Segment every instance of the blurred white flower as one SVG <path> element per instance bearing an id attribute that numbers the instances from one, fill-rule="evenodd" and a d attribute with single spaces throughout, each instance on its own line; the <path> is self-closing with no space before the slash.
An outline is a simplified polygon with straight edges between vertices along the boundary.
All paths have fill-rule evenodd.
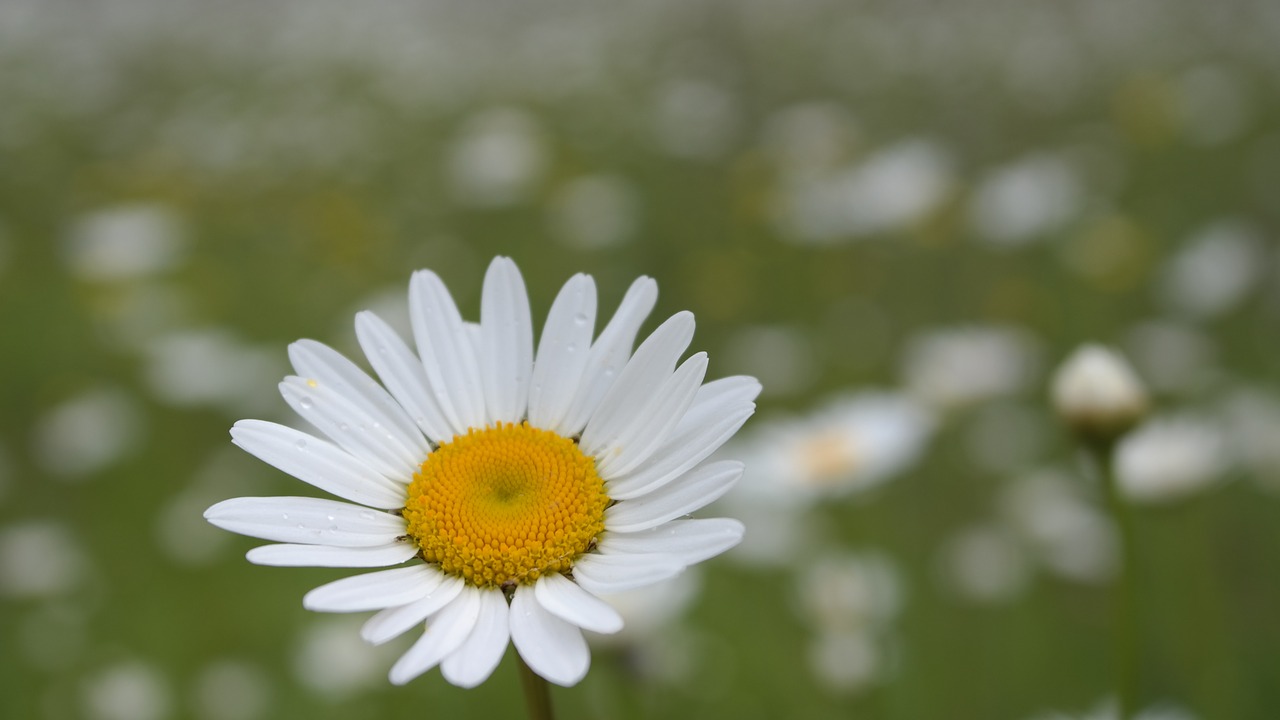
<path id="1" fill-rule="evenodd" d="M 889 627 L 900 611 L 904 601 L 902 583 L 897 567 L 888 556 L 878 551 L 844 552 L 820 556 L 803 567 L 797 588 L 799 605 L 802 617 L 809 625 L 832 630 L 879 630 Z"/>
<path id="2" fill-rule="evenodd" d="M 1152 420 L 1124 439 L 1116 452 L 1115 469 L 1120 488 L 1134 502 L 1161 502 L 1183 498 L 1224 480 L 1230 467 L 1230 458 L 1222 428 L 1212 422 L 1187 415 Z"/>
<path id="3" fill-rule="evenodd" d="M 947 587 L 959 596 L 976 603 L 992 604 L 1010 601 L 1021 594 L 1030 582 L 1032 566 L 1021 542 L 1007 529 L 999 524 L 989 523 L 969 527 L 952 536 L 943 547 L 939 560 L 938 571 Z"/>
<path id="4" fill-rule="evenodd" d="M 1206 319 L 1220 316 L 1236 308 L 1261 278 L 1266 264 L 1265 244 L 1254 228 L 1239 220 L 1221 220 L 1205 228 L 1168 260 L 1162 271 L 1159 286 L 1163 300 L 1167 305 L 1193 319 Z"/>
<path id="5" fill-rule="evenodd" d="M 767 503 L 786 502 L 806 503 L 820 497 L 841 496 L 875 487 L 903 471 L 919 458 L 934 426 L 934 420 L 928 411 L 904 396 L 888 392 L 864 392 L 835 397 L 804 417 L 758 423 L 749 436 L 733 444 L 733 453 L 751 456 L 736 496 L 744 499 L 761 498 Z"/>
<path id="6" fill-rule="evenodd" d="M 836 170 L 847 158 L 856 146 L 859 134 L 856 122 L 844 108 L 833 102 L 820 101 L 788 106 L 772 113 L 765 120 L 762 142 L 763 148 L 776 163 L 782 176 L 788 179 L 819 176 Z"/>
<path id="7" fill-rule="evenodd" d="M 110 388 L 99 388 L 82 394 L 52 409 L 37 420 L 33 440 L 35 457 L 42 467 L 52 474 L 72 478 L 84 477 L 115 463 L 137 447 L 142 435 L 142 413 L 134 399 L 121 390 Z"/>
<path id="8" fill-rule="evenodd" d="M 945 199 L 953 184 L 951 161 L 939 145 L 930 140 L 912 139 L 877 151 L 861 163 L 842 170 L 796 174 L 782 179 L 775 213 L 783 238 L 796 242 L 820 244 L 847 241 L 862 236 L 895 232 L 923 218 Z"/>
<path id="9" fill-rule="evenodd" d="M 897 568 L 887 556 L 877 551 L 845 552 L 820 557 L 803 568 L 798 586 L 798 607 L 802 620 L 812 629 L 808 657 L 816 678 L 829 688 L 846 692 L 857 692 L 882 679 L 887 671 L 886 662 L 894 624 L 903 604 L 903 587 Z"/>
<path id="10" fill-rule="evenodd" d="M 515 108 L 494 108 L 473 116 L 465 124 L 451 149 L 448 167 L 448 177 L 457 200 L 464 204 L 482 206 L 498 206 L 514 204 L 526 199 L 542 176 L 549 161 L 538 125 L 531 114 Z"/>
<path id="11" fill-rule="evenodd" d="M 1079 582 L 1098 583 L 1110 579 L 1116 566 L 1117 540 L 1114 527 L 1106 516 L 1081 496 L 1078 480 L 1055 471 L 1036 471 L 1010 484 L 1001 492 L 1000 505 L 1002 520 L 1027 546 L 1032 556 L 1047 570 L 1066 579 Z"/>
<path id="12" fill-rule="evenodd" d="M 638 232 L 640 217 L 640 204 L 638 194 L 632 185 L 622 177 L 611 175 L 586 175 L 571 180 L 561 188 L 552 206 L 551 225 L 556 237 L 573 247 L 586 249 L 614 247 L 630 241 Z"/>
<path id="13" fill-rule="evenodd" d="M 53 596 L 68 593 L 84 581 L 89 566 L 81 545 L 63 524 L 50 520 L 25 520 L 0 528 L 0 596 L 23 598 Z"/>
<path id="14" fill-rule="evenodd" d="M 215 406 L 234 414 L 265 410 L 276 405 L 270 393 L 262 393 L 261 388 L 273 386 L 285 370 L 282 354 L 276 351 L 248 344 L 224 329 L 212 328 L 171 333 L 161 337 L 148 346 L 144 377 L 152 393 L 161 401 L 177 406 Z"/>
<path id="15" fill-rule="evenodd" d="M 1039 351 L 1031 336 L 1020 329 L 998 326 L 974 326 L 931 330 L 913 337 L 907 345 L 902 371 L 907 388 L 914 397 L 938 407 L 949 408 L 971 404 L 994 397 L 1014 394 L 1025 389 L 1034 382 L 1039 373 Z"/>
<path id="16" fill-rule="evenodd" d="M 386 662 L 397 652 L 392 646 L 374 646 L 362 640 L 359 633 L 363 618 L 325 615 L 317 617 L 309 622 L 298 639 L 293 656 L 292 670 L 296 681 L 312 691 L 332 699 L 341 699 L 380 684 L 384 677 Z"/>
<path id="17" fill-rule="evenodd" d="M 1260 388 L 1244 388 L 1227 395 L 1222 410 L 1223 433 L 1229 442 L 1229 453 L 1251 471 L 1256 481 L 1262 486 L 1275 492 L 1280 492 L 1280 437 L 1280 401 L 1273 392 Z"/>
<path id="18" fill-rule="evenodd" d="M 737 139 L 742 121 L 742 112 L 738 99 L 724 87 L 698 80 L 682 79 L 670 83 L 662 89 L 656 102 L 655 128 L 658 142 L 662 149 L 674 156 L 701 159 L 712 159 L 723 155 Z"/>
<path id="19" fill-rule="evenodd" d="M 811 670 L 820 683 L 832 690 L 856 695 L 881 680 L 885 671 L 885 652 L 873 636 L 863 631 L 835 630 L 819 630 L 809 643 L 807 655 Z"/>
<path id="20" fill-rule="evenodd" d="M 84 716 L 92 720 L 159 720 L 170 717 L 172 710 L 171 693 L 168 683 L 158 669 L 140 661 L 127 661 L 102 670 L 86 681 L 83 692 Z"/>
<path id="21" fill-rule="evenodd" d="M 970 221 L 977 239 L 990 245 L 1013 246 L 1025 244 L 1044 237 L 1060 228 L 1079 211 L 1083 194 L 1080 182 L 1070 165 L 1058 156 L 1037 152 L 990 171 L 980 179 L 969 206 Z"/>
<path id="22" fill-rule="evenodd" d="M 951 162 L 946 152 L 934 141 L 913 138 L 876 152 L 842 180 L 849 228 L 854 234 L 868 234 L 895 230 L 920 219 L 943 200 L 952 187 Z"/>
<path id="23" fill-rule="evenodd" d="M 1213 384 L 1221 376 L 1217 366 L 1217 342 L 1193 325 L 1167 320 L 1155 320 L 1138 324 L 1130 330 L 1125 345 L 1141 376 L 1155 391 L 1177 395 L 1193 394 Z"/>
<path id="24" fill-rule="evenodd" d="M 196 677 L 193 691 L 195 715 L 202 720 L 255 720 L 266 717 L 271 701 L 272 692 L 263 668 L 246 662 L 234 660 L 221 660 L 206 665 Z"/>
<path id="25" fill-rule="evenodd" d="M 72 273 L 85 280 L 102 281 L 127 280 L 172 269 L 182 262 L 185 246 L 180 223 L 174 211 L 161 205 L 138 204 L 117 206 L 96 211 L 79 219 L 66 242 L 65 260 Z"/>
<path id="26" fill-rule="evenodd" d="M 1067 358 L 1054 374 L 1051 385 L 1052 400 L 1058 414 L 1067 425 L 1086 438 L 1113 441 L 1140 421 L 1147 412 L 1148 398 L 1143 384 L 1126 360 L 1113 349 L 1095 344 L 1088 344 L 1079 348 Z"/>
<path id="27" fill-rule="evenodd" d="M 601 594 L 599 597 L 613 606 L 624 620 L 623 629 L 613 634 L 592 633 L 587 636 L 591 642 L 601 646 L 642 644 L 651 639 L 664 627 L 671 624 L 686 611 L 691 603 L 697 596 L 701 587 L 700 571 L 696 567 L 669 580 L 627 591 Z"/>

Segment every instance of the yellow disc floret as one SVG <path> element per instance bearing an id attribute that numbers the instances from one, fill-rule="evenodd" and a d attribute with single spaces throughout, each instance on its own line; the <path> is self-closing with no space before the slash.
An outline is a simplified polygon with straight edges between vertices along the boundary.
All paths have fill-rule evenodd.
<path id="1" fill-rule="evenodd" d="M 417 544 L 425 561 L 438 564 L 441 570 L 482 588 L 535 581 L 543 573 L 569 571 L 575 558 L 587 551 L 604 529 L 604 512 L 610 502 L 592 459 L 581 452 L 574 441 L 528 425 L 507 423 L 479 430 L 474 428 L 435 449 L 424 461 L 409 487 L 404 512 L 409 535 Z"/>

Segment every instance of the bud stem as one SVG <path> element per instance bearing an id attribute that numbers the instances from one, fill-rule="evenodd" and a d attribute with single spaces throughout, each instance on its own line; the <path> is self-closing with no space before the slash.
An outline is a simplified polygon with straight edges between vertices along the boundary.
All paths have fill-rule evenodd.
<path id="1" fill-rule="evenodd" d="M 1137 673 L 1137 613 L 1135 587 L 1136 564 L 1133 519 L 1130 508 L 1118 485 L 1114 469 L 1114 442 L 1085 442 L 1104 490 L 1108 507 L 1118 532 L 1119 554 L 1118 580 L 1113 600 L 1112 645 L 1118 720 L 1125 720 L 1134 717 Z"/>

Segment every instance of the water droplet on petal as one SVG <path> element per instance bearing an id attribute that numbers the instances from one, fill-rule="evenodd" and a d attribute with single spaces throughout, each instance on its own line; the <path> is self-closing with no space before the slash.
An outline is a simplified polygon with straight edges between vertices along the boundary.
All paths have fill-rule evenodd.
<path id="1" fill-rule="evenodd" d="M 574 316 L 573 320 L 576 325 L 581 326 L 585 325 L 588 321 L 588 316 L 584 313 L 579 313 Z"/>
<path id="2" fill-rule="evenodd" d="M 304 396 L 299 400 L 299 404 L 302 409 L 310 409 L 314 406 L 314 402 L 310 396 Z"/>
<path id="3" fill-rule="evenodd" d="M 305 450 L 307 446 L 307 441 L 304 439 L 298 439 L 295 444 L 295 445 L 298 450 Z"/>

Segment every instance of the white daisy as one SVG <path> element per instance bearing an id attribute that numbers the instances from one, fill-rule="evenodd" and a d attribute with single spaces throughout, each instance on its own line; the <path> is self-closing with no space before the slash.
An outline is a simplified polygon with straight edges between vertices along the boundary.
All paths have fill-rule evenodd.
<path id="1" fill-rule="evenodd" d="M 638 329 L 656 302 L 656 282 L 642 277 L 631 286 L 614 317 L 593 341 L 597 295 L 592 277 L 579 273 L 565 284 L 552 306 L 535 354 L 529 306 L 523 280 L 511 259 L 496 258 L 485 276 L 479 326 L 464 322 L 442 280 L 427 269 L 413 274 L 408 299 L 417 354 L 382 320 L 368 311 L 356 315 L 357 340 L 383 384 L 379 384 L 334 349 L 305 339 L 288 348 L 296 374 L 279 385 L 286 402 L 329 439 L 261 420 L 240 420 L 232 429 L 233 442 L 266 462 L 343 500 L 291 497 L 237 498 L 216 504 L 204 514 L 211 523 L 231 531 L 280 543 L 252 549 L 249 561 L 276 566 L 397 567 L 342 579 L 309 591 L 302 602 L 308 609 L 330 612 L 379 611 L 363 625 L 362 637 L 377 645 L 425 624 L 425 632 L 391 669 L 390 681 L 401 685 L 437 666 L 453 685 L 476 687 L 493 672 L 510 640 L 534 673 L 566 687 L 583 679 L 590 662 L 582 630 L 613 634 L 623 627 L 621 615 L 597 596 L 656 583 L 739 543 L 744 526 L 734 519 L 678 519 L 721 497 L 741 476 L 744 465 L 735 461 L 703 462 L 751 416 L 760 387 L 753 377 L 731 377 L 703 384 L 708 356 L 698 352 L 676 367 L 695 330 L 691 313 L 676 313 L 631 352 Z"/>

